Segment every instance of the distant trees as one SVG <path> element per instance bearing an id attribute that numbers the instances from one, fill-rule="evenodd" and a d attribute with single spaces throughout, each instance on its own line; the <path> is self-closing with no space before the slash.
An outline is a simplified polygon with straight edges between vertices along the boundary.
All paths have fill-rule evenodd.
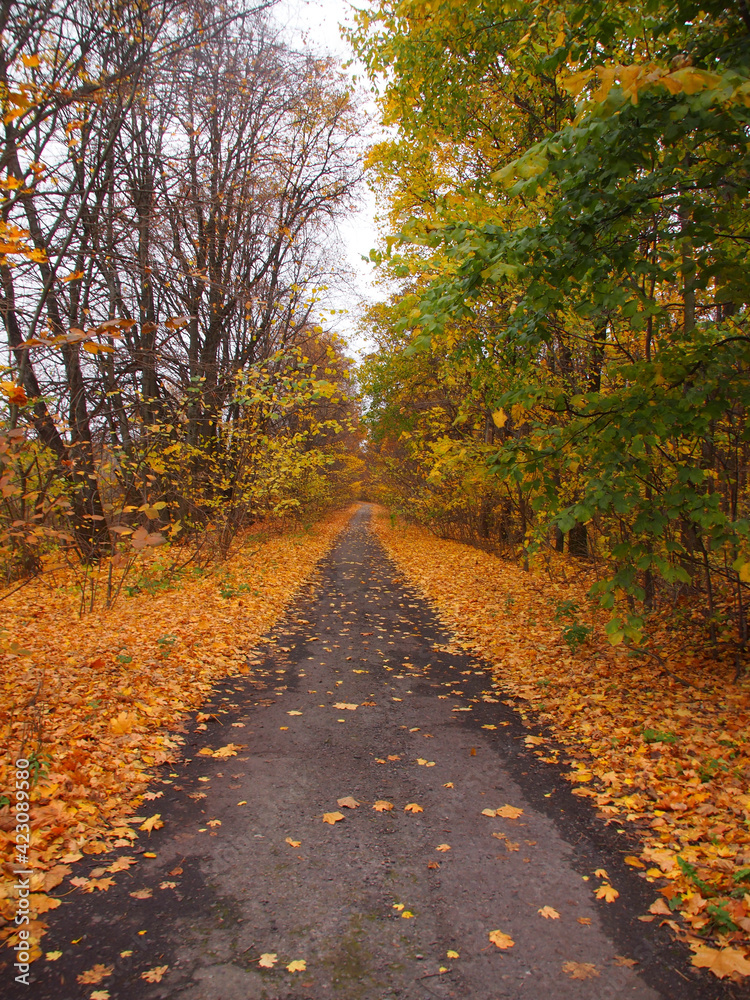
<path id="1" fill-rule="evenodd" d="M 238 388 L 255 367 L 279 375 L 294 357 L 289 377 L 299 390 L 287 394 L 287 406 L 314 408 L 321 394 L 308 390 L 314 376 L 305 351 L 322 338 L 313 321 L 313 305 L 332 268 L 328 253 L 330 222 L 349 205 L 358 179 L 359 116 L 352 94 L 332 63 L 289 48 L 278 40 L 263 8 L 215 7 L 196 0 L 151 0 L 147 3 L 46 0 L 3 5 L 0 41 L 0 94 L 5 133 L 0 138 L 0 243 L 1 315 L 10 354 L 4 382 L 10 428 L 30 421 L 69 505 L 68 527 L 81 554 L 90 559 L 111 550 L 113 516 L 120 506 L 145 507 L 164 494 L 198 525 L 210 519 L 194 489 L 188 503 L 154 466 L 154 442 L 193 449 L 188 463 L 198 471 L 207 455 L 217 476 L 230 424 L 239 418 Z M 202 474 L 204 495 L 212 504 L 218 487 Z M 299 453 L 301 443 L 288 441 L 290 452 Z M 256 512 L 268 504 L 256 494 Z"/>
<path id="2" fill-rule="evenodd" d="M 600 579 L 594 591 L 611 613 L 611 641 L 641 642 L 651 610 L 701 594 L 706 635 L 741 656 L 747 648 L 750 586 L 750 407 L 747 255 L 749 178 L 746 145 L 750 116 L 750 17 L 745 3 L 611 3 L 525 2 L 428 5 L 380 0 L 360 16 L 354 41 L 382 90 L 383 109 L 395 135 L 369 154 L 374 174 L 386 195 L 394 232 L 382 257 L 390 275 L 403 280 L 403 293 L 371 317 L 382 349 L 366 364 L 365 391 L 374 402 L 369 412 L 394 501 L 446 532 L 485 538 L 527 554 L 560 547 L 595 560 Z"/>

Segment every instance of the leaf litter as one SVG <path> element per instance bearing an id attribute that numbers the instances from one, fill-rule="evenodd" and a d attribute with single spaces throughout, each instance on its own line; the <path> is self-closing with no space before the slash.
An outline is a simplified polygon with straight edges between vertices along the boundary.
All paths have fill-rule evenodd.
<path id="1" fill-rule="evenodd" d="M 80 599 L 72 572 L 58 567 L 53 583 L 43 575 L 3 599 L 3 627 L 13 644 L 0 646 L 4 695 L 0 712 L 0 786 L 9 788 L 13 761 L 35 744 L 33 784 L 30 797 L 31 843 L 25 866 L 31 870 L 30 955 L 32 962 L 43 954 L 39 944 L 47 925 L 40 917 L 61 901 L 47 895 L 72 873 L 70 865 L 87 855 L 105 854 L 131 845 L 139 836 L 131 824 L 142 801 L 157 798 L 160 793 L 146 793 L 156 767 L 178 759 L 183 738 L 179 731 L 187 715 L 206 701 L 215 682 L 228 675 L 249 674 L 248 651 L 262 638 L 346 525 L 355 507 L 332 515 L 307 532 L 248 533 L 237 553 L 215 571 L 206 571 L 169 589 L 120 597 L 110 610 L 98 609 L 79 617 Z M 7 879 L 0 891 L 0 938 L 11 948 L 16 942 L 14 884 Z M 0 806 L 0 863 L 11 864 L 15 846 L 8 802 Z M 259 581 L 256 590 L 241 591 L 241 600 L 222 597 L 221 586 L 227 575 Z M 148 834 L 164 825 L 159 814 L 141 817 L 139 829 Z M 106 891 L 113 880 L 74 880 L 85 891 Z M 235 756 L 239 747 L 233 743 L 207 751 L 214 759 Z M 103 965 L 86 975 L 108 975 Z M 54 684 L 48 675 L 54 662 Z M 24 655 L 5 650 L 22 648 Z M 199 714 L 204 723 L 212 716 Z"/>
<path id="2" fill-rule="evenodd" d="M 750 677 L 736 678 L 734 660 L 715 658 L 697 641 L 687 643 L 685 629 L 673 627 L 667 613 L 651 622 L 659 656 L 647 657 L 608 643 L 603 629 L 608 615 L 593 607 L 586 595 L 591 582 L 579 572 L 575 580 L 565 579 L 566 568 L 533 566 L 529 572 L 494 555 L 457 542 L 442 540 L 416 525 L 391 525 L 385 516 L 375 514 L 372 528 L 410 583 L 426 595 L 459 644 L 492 665 L 492 690 L 485 692 L 484 701 L 502 700 L 519 712 L 525 724 L 538 730 L 524 739 L 527 749 L 545 763 L 571 768 L 564 776 L 573 784 L 573 794 L 589 802 L 602 822 L 629 826 L 641 838 L 641 854 L 624 859 L 658 890 L 663 906 L 640 919 L 655 920 L 666 910 L 671 930 L 693 949 L 692 964 L 721 978 L 750 976 Z M 574 651 L 566 642 L 555 610 L 575 606 L 592 634 Z M 599 973 L 585 964 L 566 963 L 565 972 L 574 978 L 588 978 Z M 595 891 L 603 902 L 614 903 L 618 891 L 608 884 Z M 551 736 L 538 735 L 540 722 Z M 499 581 L 497 587 L 487 588 L 487 579 Z"/>

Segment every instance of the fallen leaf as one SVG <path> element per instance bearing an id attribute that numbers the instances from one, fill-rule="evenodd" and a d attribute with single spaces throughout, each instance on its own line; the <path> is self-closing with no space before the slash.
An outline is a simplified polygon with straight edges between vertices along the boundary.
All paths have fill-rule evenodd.
<path id="1" fill-rule="evenodd" d="M 62 951 L 50 951 L 45 954 L 45 959 L 49 961 L 55 961 L 59 959 L 62 955 Z"/>
<path id="2" fill-rule="evenodd" d="M 108 990 L 96 990 L 90 994 L 89 1000 L 110 1000 L 111 995 Z"/>
<path id="3" fill-rule="evenodd" d="M 585 917 L 577 917 L 577 922 L 583 926 L 591 926 L 592 922 L 591 918 Z"/>
<path id="4" fill-rule="evenodd" d="M 351 796 L 347 796 L 337 800 L 338 807 L 355 809 L 361 804 Z"/>
<path id="5" fill-rule="evenodd" d="M 335 703 L 333 707 L 339 710 L 356 710 L 358 706 L 356 703 L 347 703 L 339 702 Z"/>
<path id="6" fill-rule="evenodd" d="M 543 907 L 538 909 L 538 913 L 543 917 L 547 919 L 560 919 L 560 915 L 558 911 L 552 907 L 546 905 Z"/>
<path id="7" fill-rule="evenodd" d="M 108 866 L 105 870 L 112 873 L 115 873 L 126 870 L 133 865 L 137 863 L 134 857 L 123 856 L 117 859 Z"/>
<path id="8" fill-rule="evenodd" d="M 460 956 L 458 952 L 454 950 L 448 950 L 446 953 L 446 957 L 450 959 L 458 959 Z"/>
<path id="9" fill-rule="evenodd" d="M 750 976 L 750 963 L 739 949 L 731 947 L 727 947 L 716 949 L 701 944 L 695 949 L 695 953 L 691 959 L 691 964 L 697 968 L 705 968 L 718 978 L 722 979 L 736 974 L 740 976 Z"/>
<path id="10" fill-rule="evenodd" d="M 601 868 L 597 868 L 594 873 L 595 877 L 603 879 L 609 882 L 609 877 L 605 869 Z"/>
<path id="11" fill-rule="evenodd" d="M 177 883 L 173 881 L 164 881 L 160 883 L 159 888 L 164 890 L 165 889 L 173 889 L 177 887 Z"/>
<path id="12" fill-rule="evenodd" d="M 454 787 L 454 783 L 452 782 L 445 782 L 442 787 L 448 788 L 452 788 Z"/>
<path id="13" fill-rule="evenodd" d="M 291 710 L 286 712 L 286 714 L 290 716 L 300 716 L 303 714 L 301 711 Z"/>
<path id="14" fill-rule="evenodd" d="M 207 826 L 212 827 L 217 827 L 222 825 L 221 821 L 217 819 L 212 819 L 208 821 L 207 822 Z"/>
<path id="15" fill-rule="evenodd" d="M 290 837 L 285 838 L 285 842 L 292 847 L 297 848 L 301 845 L 301 841 L 295 841 Z"/>
<path id="16" fill-rule="evenodd" d="M 581 980 L 585 980 L 599 976 L 599 972 L 594 964 L 588 963 L 581 963 L 570 961 L 566 961 L 562 967 L 563 971 L 572 979 Z"/>
<path id="17" fill-rule="evenodd" d="M 610 885 L 605 883 L 600 886 L 596 889 L 595 895 L 597 899 L 603 899 L 608 903 L 614 902 L 619 896 L 619 892 Z"/>
<path id="18" fill-rule="evenodd" d="M 155 792 L 149 791 L 143 794 L 143 799 L 150 801 L 155 800 L 163 796 L 163 791 L 159 791 Z"/>
<path id="19" fill-rule="evenodd" d="M 508 949 L 513 947 L 515 943 L 510 936 L 499 930 L 493 930 L 488 934 L 490 942 L 500 949 Z"/>
<path id="20" fill-rule="evenodd" d="M 390 761 L 397 761 L 401 759 L 401 755 L 388 755 L 387 760 Z"/>
<path id="21" fill-rule="evenodd" d="M 649 906 L 649 913 L 656 915 L 671 916 L 672 912 L 666 902 L 663 898 L 658 898 Z"/>
<path id="22" fill-rule="evenodd" d="M 495 815 L 498 817 L 513 819 L 517 818 L 523 814 L 523 809 L 506 804 L 495 811 Z"/>
<path id="23" fill-rule="evenodd" d="M 345 818 L 343 814 L 338 811 L 334 812 L 323 813 L 323 822 L 332 825 L 344 819 Z"/>
<path id="24" fill-rule="evenodd" d="M 414 917 L 414 913 L 407 909 L 406 909 L 400 914 L 401 918 L 408 919 L 412 918 Z"/>
<path id="25" fill-rule="evenodd" d="M 306 970 L 306 960 L 294 960 L 286 966 L 287 971 L 292 973 Z"/>
<path id="26" fill-rule="evenodd" d="M 153 893 L 151 889 L 143 888 L 129 893 L 130 896 L 137 899 L 147 899 L 152 898 Z"/>
<path id="27" fill-rule="evenodd" d="M 625 863 L 633 867 L 642 869 L 646 867 L 641 860 L 637 857 L 633 855 L 624 857 L 623 859 Z"/>
<path id="28" fill-rule="evenodd" d="M 485 816 L 493 818 L 497 815 L 497 811 L 494 809 L 487 808 L 482 810 L 481 814 Z"/>
<path id="29" fill-rule="evenodd" d="M 423 812 L 423 807 L 422 807 L 416 803 L 408 803 L 404 808 L 404 812 L 414 813 L 414 814 Z"/>
<path id="30" fill-rule="evenodd" d="M 257 964 L 262 968 L 273 968 L 278 961 L 278 957 L 276 953 L 262 953 Z"/>
<path id="31" fill-rule="evenodd" d="M 390 811 L 394 808 L 392 803 L 386 800 L 378 800 L 374 803 L 373 808 L 374 810 L 380 812 L 386 812 Z"/>
<path id="32" fill-rule="evenodd" d="M 430 861 L 427 865 L 427 868 L 432 870 L 439 869 L 441 867 L 439 863 L 434 861 Z"/>
<path id="33" fill-rule="evenodd" d="M 621 955 L 616 955 L 613 960 L 613 964 L 620 967 L 633 967 L 638 964 L 638 961 Z"/>
<path id="34" fill-rule="evenodd" d="M 451 846 L 447 844 L 443 843 L 445 844 L 441 844 L 436 847 L 436 851 L 441 852 L 446 852 L 451 850 Z"/>
<path id="35" fill-rule="evenodd" d="M 164 965 L 162 966 L 154 967 L 141 973 L 141 979 L 154 983 L 160 982 L 164 975 L 168 969 L 168 965 Z"/>
<path id="36" fill-rule="evenodd" d="M 83 972 L 77 976 L 77 982 L 84 985 L 91 984 L 97 984 L 103 979 L 112 975 L 115 966 L 106 966 L 102 964 L 96 964 L 89 970 Z"/>
<path id="37" fill-rule="evenodd" d="M 139 829 L 150 833 L 155 829 L 159 829 L 165 825 L 161 819 L 161 814 L 157 813 L 145 820 L 139 827 Z"/>

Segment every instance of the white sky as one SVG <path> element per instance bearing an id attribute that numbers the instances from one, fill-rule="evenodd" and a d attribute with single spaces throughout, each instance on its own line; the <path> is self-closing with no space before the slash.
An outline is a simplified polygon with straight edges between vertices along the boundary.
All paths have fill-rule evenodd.
<path id="1" fill-rule="evenodd" d="M 362 301 L 373 301 L 380 297 L 371 280 L 374 270 L 372 265 L 362 261 L 378 243 L 378 234 L 374 219 L 375 213 L 375 200 L 371 192 L 363 184 L 361 209 L 338 225 L 345 260 L 353 272 L 353 288 L 334 290 L 332 305 L 338 309 L 347 309 L 346 315 L 324 316 L 324 325 L 337 331 L 348 339 L 355 357 L 365 353 L 371 346 L 357 334 L 355 328 Z M 340 34 L 339 25 L 350 20 L 351 5 L 345 0 L 279 0 L 272 13 L 277 24 L 288 31 L 290 42 L 336 58 L 345 63 L 352 58 L 351 50 Z M 377 110 L 373 101 L 366 101 L 366 109 L 371 116 L 374 136 L 377 118 Z M 351 75 L 356 73 L 362 82 L 364 75 L 360 67 L 353 65 L 346 71 Z"/>

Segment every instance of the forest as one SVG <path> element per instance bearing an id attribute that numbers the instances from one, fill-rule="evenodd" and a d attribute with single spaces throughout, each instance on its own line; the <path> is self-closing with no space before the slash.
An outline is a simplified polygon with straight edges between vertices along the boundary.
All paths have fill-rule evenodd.
<path id="1" fill-rule="evenodd" d="M 9 665 L 0 718 L 6 776 L 15 754 L 32 760 L 39 814 L 34 829 L 39 872 L 34 959 L 43 955 L 44 913 L 60 904 L 42 900 L 84 855 L 141 802 L 150 773 L 180 752 L 169 733 L 227 674 L 258 661 L 244 660 L 346 525 L 354 501 L 375 504 L 381 544 L 474 651 L 490 657 L 527 720 L 542 719 L 578 756 L 579 789 L 608 823 L 619 810 L 649 825 L 641 868 L 668 885 L 650 918 L 683 919 L 697 966 L 736 982 L 750 974 L 749 620 L 750 586 L 750 278 L 750 7 L 746 1 L 370 0 L 354 7 L 342 31 L 357 69 L 288 40 L 273 2 L 164 0 L 17 0 L 0 10 L 0 336 L 0 658 Z M 368 253 L 378 299 L 351 305 L 363 351 L 324 307 L 348 279 L 337 227 L 357 210 L 367 186 L 377 199 L 380 240 Z M 11 851 L 10 798 L 2 796 L 0 834 Z M 539 736 L 526 747 L 552 765 L 560 759 Z M 664 771 L 648 762 L 655 749 L 673 762 Z M 100 742 L 84 764 L 84 730 Z"/>

